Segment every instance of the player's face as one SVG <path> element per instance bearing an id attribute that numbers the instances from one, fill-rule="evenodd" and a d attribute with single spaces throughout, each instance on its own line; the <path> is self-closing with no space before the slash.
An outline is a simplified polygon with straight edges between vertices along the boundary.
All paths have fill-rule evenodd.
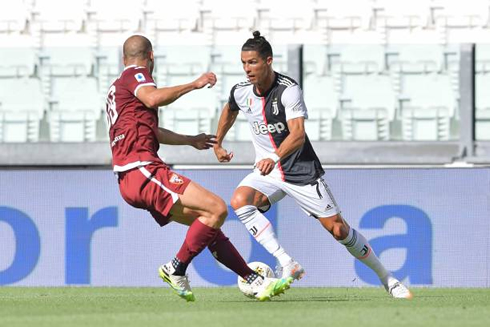
<path id="1" fill-rule="evenodd" d="M 244 70 L 250 82 L 254 85 L 259 85 L 264 83 L 271 71 L 272 57 L 267 57 L 267 59 L 262 58 L 257 51 L 241 51 L 241 59 Z"/>

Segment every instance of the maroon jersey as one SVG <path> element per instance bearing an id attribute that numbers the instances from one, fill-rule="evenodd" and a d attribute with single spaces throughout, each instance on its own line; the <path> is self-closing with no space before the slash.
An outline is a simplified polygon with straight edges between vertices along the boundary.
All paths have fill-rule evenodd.
<path id="1" fill-rule="evenodd" d="M 143 166 L 151 162 L 162 162 L 157 153 L 159 147 L 159 143 L 157 138 L 158 126 L 158 117 L 157 110 L 146 107 L 136 96 L 138 89 L 144 86 L 156 86 L 155 82 L 146 68 L 133 65 L 126 67 L 120 76 L 111 86 L 108 93 L 107 98 L 106 108 L 108 123 L 110 127 L 109 134 L 113 160 L 112 163 L 115 172 L 120 172 Z"/>

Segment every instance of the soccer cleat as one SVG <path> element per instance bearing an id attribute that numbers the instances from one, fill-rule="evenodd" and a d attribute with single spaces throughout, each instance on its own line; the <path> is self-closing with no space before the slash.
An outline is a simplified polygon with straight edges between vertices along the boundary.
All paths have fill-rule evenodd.
<path id="1" fill-rule="evenodd" d="M 289 289 L 291 284 L 293 280 L 291 277 L 278 279 L 274 278 L 269 278 L 260 276 L 251 283 L 252 292 L 255 298 L 261 301 L 269 301 L 272 297 L 276 296 L 285 292 L 285 290 Z"/>
<path id="2" fill-rule="evenodd" d="M 277 276 L 281 275 L 282 278 L 286 278 L 290 277 L 294 279 L 295 280 L 299 280 L 305 275 L 305 271 L 304 268 L 296 261 L 292 260 L 286 265 L 278 268 L 277 271 Z"/>
<path id="3" fill-rule="evenodd" d="M 165 282 L 169 284 L 172 289 L 182 298 L 189 302 L 190 301 L 195 301 L 194 295 L 190 287 L 189 282 L 187 276 L 182 276 L 172 275 L 171 273 L 173 269 L 171 263 L 166 264 L 159 267 L 159 275 Z"/>
<path id="4" fill-rule="evenodd" d="M 390 277 L 387 283 L 383 285 L 387 291 L 393 298 L 407 299 L 411 299 L 414 297 L 413 296 L 409 289 L 400 282 L 395 278 L 394 277 Z"/>

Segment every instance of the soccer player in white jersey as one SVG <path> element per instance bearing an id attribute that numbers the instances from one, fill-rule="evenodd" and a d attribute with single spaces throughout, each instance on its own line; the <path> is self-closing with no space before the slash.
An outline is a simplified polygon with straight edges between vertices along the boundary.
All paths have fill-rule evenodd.
<path id="1" fill-rule="evenodd" d="M 272 205 L 289 194 L 307 214 L 317 219 L 322 226 L 356 258 L 368 266 L 377 274 L 385 288 L 393 298 L 412 298 L 411 292 L 384 267 L 363 235 L 349 226 L 340 214 L 340 210 L 328 186 L 323 179 L 324 171 L 305 132 L 304 121 L 308 117 L 300 86 L 292 79 L 276 72 L 272 68 L 273 56 L 271 44 L 257 31 L 243 44 L 241 51 L 241 61 L 248 80 L 234 86 L 220 116 L 217 133 L 217 143 L 213 147 L 219 162 L 229 162 L 234 154 L 221 147 L 224 137 L 233 124 L 240 111 L 246 116 L 249 123 L 256 155 L 254 171 L 243 179 L 232 196 L 231 204 L 240 220 L 260 244 L 278 260 L 283 277 L 292 277 L 298 280 L 304 275 L 305 269 L 289 255 L 279 243 L 270 222 L 263 214 Z"/>

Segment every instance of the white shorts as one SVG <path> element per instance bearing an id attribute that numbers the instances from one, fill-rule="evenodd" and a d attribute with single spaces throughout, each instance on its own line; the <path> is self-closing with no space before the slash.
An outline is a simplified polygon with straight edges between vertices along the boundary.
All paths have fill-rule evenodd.
<path id="1" fill-rule="evenodd" d="M 267 175 L 264 176 L 259 173 L 253 172 L 246 176 L 237 187 L 244 186 L 250 187 L 258 191 L 267 196 L 271 205 L 279 201 L 288 195 L 294 199 L 305 213 L 316 218 L 323 218 L 332 216 L 341 212 L 326 182 L 320 177 L 316 182 L 311 185 L 297 185 L 277 180 Z M 263 212 L 268 210 L 270 206 L 258 208 Z"/>

